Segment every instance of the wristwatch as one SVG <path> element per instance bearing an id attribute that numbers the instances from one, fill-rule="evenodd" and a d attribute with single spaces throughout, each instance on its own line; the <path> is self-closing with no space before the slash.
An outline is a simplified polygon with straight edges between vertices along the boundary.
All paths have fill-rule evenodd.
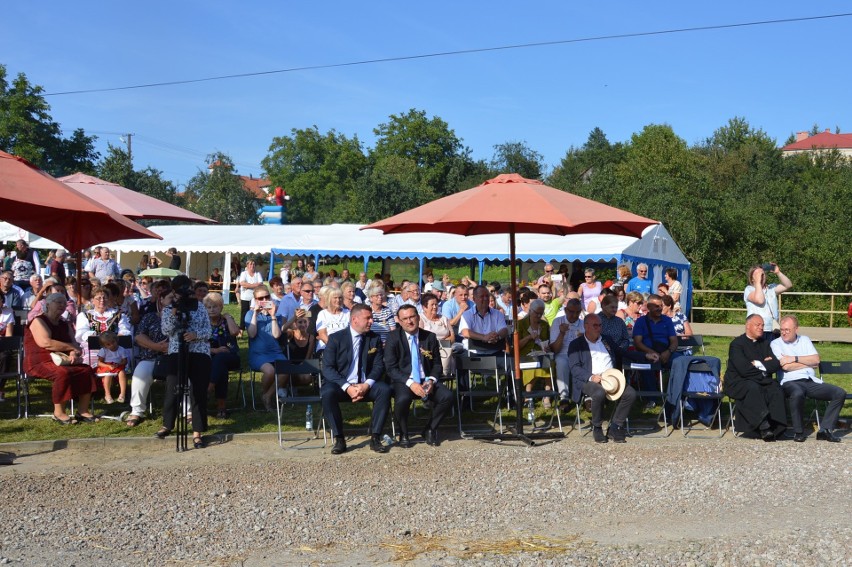
<path id="1" fill-rule="evenodd" d="M 794 362 L 797 363 L 799 362 L 799 357 L 797 356 L 794 357 Z"/>

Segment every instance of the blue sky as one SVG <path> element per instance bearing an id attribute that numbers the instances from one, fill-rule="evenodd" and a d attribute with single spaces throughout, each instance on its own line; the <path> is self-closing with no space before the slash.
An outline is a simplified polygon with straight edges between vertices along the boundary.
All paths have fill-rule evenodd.
<path id="1" fill-rule="evenodd" d="M 117 132 L 133 132 L 134 167 L 152 166 L 180 185 L 205 166 L 204 155 L 219 150 L 231 155 L 240 174 L 261 175 L 260 164 L 273 138 L 310 126 L 357 136 L 368 147 L 374 144 L 373 127 L 413 107 L 443 118 L 478 158 L 491 159 L 494 144 L 521 140 L 542 154 L 550 166 L 557 164 L 570 146 L 582 146 L 593 127 L 601 127 L 611 141 L 623 141 L 649 123 L 667 123 L 690 144 L 701 141 L 734 116 L 742 116 L 781 143 L 793 132 L 819 126 L 852 131 L 851 85 L 846 60 L 852 17 L 815 21 L 579 43 L 287 73 L 166 87 L 48 97 L 53 117 L 67 133 L 78 127 L 98 136 L 98 151 L 105 152 L 107 142 L 121 144 Z M 161 1 L 53 1 L 17 2 L 5 6 L 0 24 L 0 60 L 12 77 L 21 71 L 48 93 L 140 84 L 487 47 L 850 12 L 846 3 L 785 1 L 649 2 L 572 2 L 438 1 L 419 3 Z"/>

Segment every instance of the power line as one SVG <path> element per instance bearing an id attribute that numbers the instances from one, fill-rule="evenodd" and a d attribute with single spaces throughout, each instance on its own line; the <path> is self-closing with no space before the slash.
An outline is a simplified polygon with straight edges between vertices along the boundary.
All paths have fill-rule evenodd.
<path id="1" fill-rule="evenodd" d="M 48 93 L 42 96 L 54 96 L 95 93 L 179 85 L 295 72 L 327 69 L 414 60 L 518 49 L 632 38 L 703 31 L 707 31 L 800 22 L 839 18 L 852 16 L 852 12 L 827 15 L 759 21 L 673 29 L 598 36 L 480 48 L 439 52 L 415 55 L 390 57 L 349 62 L 295 67 L 275 70 L 234 74 L 194 79 L 161 82 L 117 87 L 79 90 Z"/>

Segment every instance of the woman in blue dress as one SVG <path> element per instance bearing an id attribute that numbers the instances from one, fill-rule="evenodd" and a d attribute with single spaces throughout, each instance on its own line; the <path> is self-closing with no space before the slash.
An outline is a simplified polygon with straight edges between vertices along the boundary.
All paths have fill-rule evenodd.
<path id="1" fill-rule="evenodd" d="M 261 395 L 265 408 L 269 411 L 275 410 L 275 360 L 286 360 L 278 341 L 282 331 L 274 314 L 275 308 L 268 289 L 264 284 L 253 289 L 254 306 L 246 315 L 245 319 L 249 340 L 249 365 L 252 371 L 258 371 L 262 374 L 261 383 Z"/>

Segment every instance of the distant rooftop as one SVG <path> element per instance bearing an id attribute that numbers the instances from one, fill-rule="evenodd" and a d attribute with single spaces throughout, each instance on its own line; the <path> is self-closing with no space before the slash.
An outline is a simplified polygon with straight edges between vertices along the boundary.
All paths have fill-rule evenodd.
<path id="1" fill-rule="evenodd" d="M 796 141 L 781 148 L 785 152 L 791 151 L 795 152 L 808 151 L 816 148 L 821 149 L 833 148 L 840 149 L 852 149 L 852 133 L 844 133 L 836 134 L 827 129 L 825 131 L 811 136 L 808 132 L 797 132 L 796 137 Z"/>

